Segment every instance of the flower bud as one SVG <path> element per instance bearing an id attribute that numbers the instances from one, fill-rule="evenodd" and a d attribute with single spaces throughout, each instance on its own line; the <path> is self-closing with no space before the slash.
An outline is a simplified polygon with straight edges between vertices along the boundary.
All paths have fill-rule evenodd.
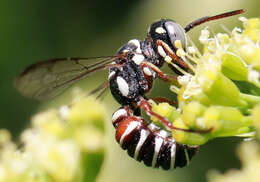
<path id="1" fill-rule="evenodd" d="M 179 130 L 173 130 L 172 133 L 173 136 L 177 142 L 182 143 L 189 145 L 201 145 L 205 143 L 210 139 L 210 135 L 205 134 L 201 134 L 194 132 L 187 132 Z M 174 126 L 180 128 L 188 129 L 185 125 L 182 119 L 180 118 L 179 118 L 174 121 Z"/>
<path id="2" fill-rule="evenodd" d="M 250 117 L 244 116 L 242 114 L 238 109 L 234 107 L 220 106 L 210 106 L 205 112 L 203 116 L 203 119 L 204 123 L 208 129 L 212 128 L 211 134 L 215 137 L 218 136 L 218 137 L 223 136 L 229 136 L 240 135 L 238 134 L 249 132 L 250 129 L 248 127 L 252 125 L 252 120 Z"/>
<path id="3" fill-rule="evenodd" d="M 241 58 L 234 54 L 230 53 L 226 53 L 221 56 L 222 64 L 222 73 L 229 78 L 233 80 L 238 80 L 242 81 L 243 80 L 247 80 L 248 76 L 248 69 L 246 64 Z"/>
<path id="4" fill-rule="evenodd" d="M 74 126 L 77 122 L 80 126 L 80 124 L 84 124 L 88 123 L 93 125 L 101 129 L 102 130 L 104 129 L 104 125 L 103 121 L 105 120 L 104 111 L 105 110 L 103 106 L 93 98 L 91 97 L 87 97 L 89 98 L 82 99 L 74 104 L 70 111 L 68 115 L 68 122 L 73 122 Z"/>
<path id="5" fill-rule="evenodd" d="M 168 120 L 173 122 L 174 120 L 180 116 L 180 114 L 176 109 L 176 108 L 172 106 L 167 103 L 161 103 L 157 104 L 153 102 L 152 103 L 152 110 L 155 112 L 168 119 Z M 152 116 L 151 115 L 151 120 L 157 124 L 160 124 L 160 122 L 156 117 Z"/>
<path id="6" fill-rule="evenodd" d="M 259 41 L 260 33 L 260 19 L 258 18 L 253 18 L 249 19 L 243 23 L 244 25 L 244 29 L 245 29 L 243 33 L 244 36 L 247 36 L 255 42 Z"/>
<path id="7" fill-rule="evenodd" d="M 198 102 L 193 102 L 189 103 L 183 107 L 183 112 L 181 116 L 182 119 L 186 126 L 187 126 L 191 129 L 205 129 L 204 124 L 199 122 L 199 119 L 203 114 L 206 108 L 206 107 L 201 104 Z"/>
<path id="8" fill-rule="evenodd" d="M 235 84 L 229 79 L 221 73 L 219 72 L 211 72 L 211 70 L 207 73 L 205 69 L 205 76 L 207 80 L 202 86 L 204 92 L 208 97 L 211 103 L 213 104 L 230 106 L 234 106 L 238 105 L 239 99 L 239 90 Z"/>

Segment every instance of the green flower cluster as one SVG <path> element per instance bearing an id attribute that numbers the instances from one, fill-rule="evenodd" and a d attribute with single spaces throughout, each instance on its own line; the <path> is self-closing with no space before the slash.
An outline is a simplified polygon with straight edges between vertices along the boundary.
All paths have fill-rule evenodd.
<path id="1" fill-rule="evenodd" d="M 177 94 L 178 104 L 178 109 L 165 103 L 157 104 L 153 103 L 153 110 L 159 114 L 169 119 L 176 127 L 180 128 L 193 130 L 195 132 L 186 132 L 179 130 L 172 130 L 173 137 L 179 142 L 191 145 L 201 145 L 205 143 L 210 139 L 218 137 L 222 137 L 242 135 L 251 135 L 254 131 L 252 114 L 253 108 L 260 103 L 260 19 L 254 18 L 249 20 L 243 17 L 239 19 L 243 22 L 243 29 L 235 28 L 231 32 L 214 34 L 211 36 L 210 29 L 207 28 L 203 30 L 199 39 L 203 46 L 203 54 L 200 53 L 197 48 L 193 46 L 189 47 L 184 51 L 177 40 L 175 44 L 178 48 L 177 55 L 182 57 L 185 62 L 190 65 L 191 71 L 189 72 L 179 69 L 183 74 L 183 76 L 178 76 L 178 82 L 171 85 L 171 90 Z M 157 122 L 156 118 L 151 118 L 153 122 Z"/>
<path id="2" fill-rule="evenodd" d="M 98 173 L 104 158 L 104 130 L 103 121 L 105 120 L 104 107 L 93 98 L 80 98 L 82 99 L 69 106 L 64 106 L 57 110 L 50 110 L 40 113 L 33 117 L 32 122 L 32 127 L 24 131 L 21 136 L 21 145 L 18 146 L 12 142 L 10 134 L 5 130 L 0 130 L 0 182 L 21 182 L 25 181 L 42 182 L 69 182 L 76 181 L 93 182 Z"/>

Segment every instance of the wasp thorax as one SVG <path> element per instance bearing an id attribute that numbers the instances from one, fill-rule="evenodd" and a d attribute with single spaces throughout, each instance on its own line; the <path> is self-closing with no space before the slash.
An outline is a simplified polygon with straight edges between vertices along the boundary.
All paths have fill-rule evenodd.
<path id="1" fill-rule="evenodd" d="M 167 19 L 162 19 L 158 21 L 157 21 L 152 24 L 151 25 L 148 30 L 148 36 L 152 39 L 153 43 L 153 47 L 156 51 L 156 44 L 158 40 L 162 41 L 170 47 L 174 52 L 178 49 L 175 46 L 175 41 L 179 40 L 180 41 L 181 41 L 182 46 L 185 50 L 186 44 L 186 37 L 184 29 L 178 24 L 171 20 Z"/>

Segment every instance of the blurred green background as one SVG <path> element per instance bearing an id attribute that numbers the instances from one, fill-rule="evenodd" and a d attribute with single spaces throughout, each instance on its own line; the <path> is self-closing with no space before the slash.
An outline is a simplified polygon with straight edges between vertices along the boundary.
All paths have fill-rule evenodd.
<path id="1" fill-rule="evenodd" d="M 24 1 L 0 0 L 0 93 L 1 97 L 0 108 L 0 128 L 8 128 L 16 138 L 23 129 L 28 126 L 31 116 L 40 110 L 50 107 L 57 107 L 62 104 L 68 103 L 71 98 L 70 90 L 62 95 L 52 100 L 41 103 L 22 97 L 13 87 L 13 80 L 25 67 L 40 60 L 59 57 L 87 57 L 107 55 L 113 55 L 119 47 L 132 38 L 142 39 L 145 37 L 148 26 L 154 21 L 161 18 L 170 18 L 184 25 L 197 18 L 242 8 L 247 10 L 245 17 L 260 17 L 259 7 L 260 1 L 256 0 L 247 1 L 243 0 L 218 0 L 214 1 L 204 0 L 189 1 L 165 0 L 135 0 L 129 1 L 109 0 L 80 0 L 69 1 L 63 0 L 30 0 Z M 197 181 L 202 182 L 206 180 L 206 172 L 210 169 L 216 169 L 223 171 L 229 168 L 239 168 L 239 162 L 236 157 L 235 148 L 240 139 L 235 138 L 214 140 L 203 146 L 200 153 L 195 157 L 189 167 L 172 171 L 165 171 L 148 168 L 128 157 L 125 151 L 121 150 L 114 139 L 114 131 L 108 118 L 107 127 L 107 143 L 109 149 L 105 163 L 98 181 L 102 182 L 137 181 L 163 182 L 170 181 Z M 210 26 L 216 32 L 223 31 L 219 24 L 224 25 L 230 29 L 241 24 L 235 16 L 227 19 L 202 25 L 188 34 L 197 45 L 197 38 L 201 29 L 206 26 Z M 107 77 L 107 73 L 103 72 L 92 78 L 82 81 L 77 85 L 86 90 L 93 88 Z M 151 95 L 174 97 L 166 85 L 157 81 Z M 103 101 L 108 106 L 109 116 L 119 106 L 108 93 Z"/>

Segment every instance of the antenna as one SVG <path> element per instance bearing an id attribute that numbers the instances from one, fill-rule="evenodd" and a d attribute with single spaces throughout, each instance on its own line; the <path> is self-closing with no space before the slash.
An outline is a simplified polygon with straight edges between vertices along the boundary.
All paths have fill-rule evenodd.
<path id="1" fill-rule="evenodd" d="M 208 16 L 202 17 L 192 22 L 185 26 L 184 30 L 186 31 L 184 32 L 187 32 L 193 28 L 199 25 L 209 21 L 216 20 L 232 16 L 244 13 L 246 11 L 243 9 L 238 9 L 240 10 L 236 10 L 220 14 L 213 16 Z"/>

